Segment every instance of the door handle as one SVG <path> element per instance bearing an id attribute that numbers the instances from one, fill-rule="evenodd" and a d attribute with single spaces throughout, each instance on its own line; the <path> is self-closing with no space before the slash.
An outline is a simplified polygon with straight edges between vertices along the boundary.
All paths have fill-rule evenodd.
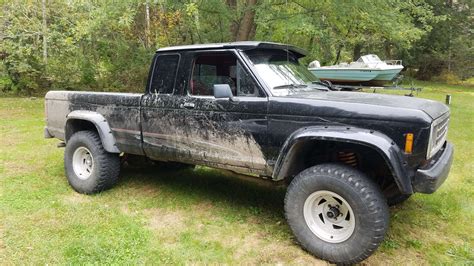
<path id="1" fill-rule="evenodd" d="M 181 106 L 188 109 L 192 109 L 195 108 L 195 104 L 192 102 L 186 102 Z"/>

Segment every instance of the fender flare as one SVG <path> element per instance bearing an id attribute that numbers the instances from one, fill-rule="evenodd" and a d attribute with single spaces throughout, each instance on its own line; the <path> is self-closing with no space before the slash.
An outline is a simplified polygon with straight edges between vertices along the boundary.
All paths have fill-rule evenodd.
<path id="1" fill-rule="evenodd" d="M 98 132 L 102 142 L 104 148 L 107 152 L 114 153 L 120 153 L 120 151 L 117 147 L 115 138 L 112 133 L 111 129 L 107 121 L 104 116 L 96 112 L 91 111 L 79 110 L 70 112 L 66 117 L 65 135 L 68 136 L 68 125 L 69 121 L 76 120 L 81 120 L 90 122 L 94 124 Z"/>
<path id="2" fill-rule="evenodd" d="M 289 168 L 290 161 L 295 152 L 294 146 L 301 141 L 315 140 L 322 141 L 331 141 L 349 143 L 361 145 L 368 147 L 376 151 L 384 160 L 388 166 L 400 191 L 405 194 L 412 194 L 413 190 L 408 172 L 404 165 L 407 164 L 402 152 L 392 139 L 382 133 L 376 131 L 354 127 L 342 126 L 313 126 L 299 129 L 289 136 L 282 147 L 273 172 L 272 179 L 276 181 L 282 180 L 286 177 L 286 173 Z"/>

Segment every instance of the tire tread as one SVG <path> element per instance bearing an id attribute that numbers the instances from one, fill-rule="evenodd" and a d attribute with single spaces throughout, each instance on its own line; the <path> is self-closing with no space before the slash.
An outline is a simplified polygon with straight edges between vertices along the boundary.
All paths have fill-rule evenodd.
<path id="1" fill-rule="evenodd" d="M 339 164 L 329 163 L 311 167 L 303 171 L 293 179 L 288 188 L 285 198 L 285 216 L 290 224 L 290 208 L 288 208 L 291 192 L 303 189 L 308 179 L 312 178 L 314 174 L 327 175 L 332 178 L 336 178 L 343 182 L 347 183 L 359 193 L 360 197 L 365 199 L 368 212 L 371 217 L 374 217 L 372 224 L 372 234 L 369 243 L 364 243 L 365 249 L 358 254 L 353 255 L 348 259 L 341 260 L 335 257 L 335 252 L 328 252 L 331 248 L 325 248 L 323 254 L 318 256 L 332 263 L 345 264 L 354 264 L 360 262 L 370 256 L 378 247 L 383 240 L 388 226 L 389 216 L 388 207 L 384 198 L 378 187 L 373 183 L 362 173 L 353 168 Z M 302 241 L 298 240 L 302 246 L 312 254 L 318 253 L 313 247 Z M 297 235 L 299 232 L 292 231 Z"/>
<path id="2" fill-rule="evenodd" d="M 104 148 L 101 140 L 98 134 L 93 131 L 78 131 L 72 135 L 68 142 L 69 143 L 79 141 L 84 138 L 90 141 L 94 147 L 92 148 L 96 153 L 92 155 L 98 160 L 96 167 L 101 167 L 97 171 L 96 181 L 93 187 L 87 187 L 87 188 L 75 186 L 70 179 L 67 167 L 65 167 L 66 172 L 70 185 L 78 192 L 85 194 L 94 194 L 108 189 L 114 186 L 118 181 L 120 169 L 120 160 L 118 154 L 107 152 Z M 69 150 L 66 146 L 65 155 L 65 163 L 67 163 L 66 157 Z"/>

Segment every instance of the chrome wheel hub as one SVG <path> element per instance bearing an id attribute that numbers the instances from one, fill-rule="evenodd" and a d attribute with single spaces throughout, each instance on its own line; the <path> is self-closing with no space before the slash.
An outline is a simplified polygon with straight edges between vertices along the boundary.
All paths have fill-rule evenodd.
<path id="1" fill-rule="evenodd" d="M 339 243 L 345 241 L 353 234 L 355 227 L 355 217 L 351 207 L 343 197 L 331 191 L 322 190 L 312 193 L 306 200 L 304 204 L 304 218 L 307 225 L 314 234 L 322 240 L 331 243 Z"/>
<path id="2" fill-rule="evenodd" d="M 77 177 L 83 180 L 88 179 L 91 175 L 94 167 L 94 163 L 92 154 L 91 153 L 87 148 L 83 147 L 78 147 L 74 152 L 72 162 L 73 170 Z"/>

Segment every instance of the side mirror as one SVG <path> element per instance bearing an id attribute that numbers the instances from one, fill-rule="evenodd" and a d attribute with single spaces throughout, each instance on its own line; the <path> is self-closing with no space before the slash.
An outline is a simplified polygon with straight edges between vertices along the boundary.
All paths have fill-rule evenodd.
<path id="1" fill-rule="evenodd" d="M 216 99 L 223 98 L 227 98 L 232 99 L 233 95 L 230 86 L 227 84 L 214 84 L 213 87 L 213 92 L 214 96 Z"/>

